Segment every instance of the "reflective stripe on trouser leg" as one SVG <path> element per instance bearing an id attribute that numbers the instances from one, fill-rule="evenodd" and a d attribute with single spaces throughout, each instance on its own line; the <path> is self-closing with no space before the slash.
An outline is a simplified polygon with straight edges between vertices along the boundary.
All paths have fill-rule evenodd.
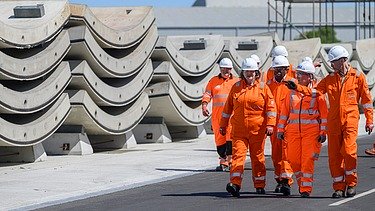
<path id="1" fill-rule="evenodd" d="M 276 134 L 278 133 L 274 132 L 272 136 L 270 136 L 272 150 L 271 151 L 271 157 L 273 162 L 274 170 L 274 175 L 275 180 L 279 182 L 280 180 L 281 167 L 282 155 L 282 141 L 277 139 Z M 276 129 L 278 128 L 274 127 L 274 131 L 278 130 Z"/>
<path id="2" fill-rule="evenodd" d="M 242 179 L 242 175 L 244 171 L 244 166 L 248 149 L 248 142 L 247 140 L 239 139 L 233 139 L 232 144 L 232 149 L 233 153 L 232 154 L 232 165 L 230 171 L 231 175 L 230 182 L 237 185 L 241 188 Z"/>
<path id="3" fill-rule="evenodd" d="M 332 178 L 334 178 L 333 182 L 333 186 L 332 186 L 334 190 L 345 190 L 346 186 L 346 184 L 343 176 L 342 180 L 337 178 L 342 176 L 346 173 L 345 172 L 342 166 L 343 166 L 344 159 L 340 151 L 342 146 L 343 141 L 341 133 L 341 128 L 340 127 L 336 128 L 333 126 L 328 125 L 328 153 L 329 167 Z M 334 129 L 334 131 L 330 130 L 332 126 Z"/>
<path id="4" fill-rule="evenodd" d="M 265 133 L 260 132 L 256 135 L 250 135 L 249 140 L 249 147 L 251 162 L 252 168 L 252 172 L 254 187 L 257 188 L 264 188 L 265 186 L 265 180 L 266 170 L 265 163 L 264 148 L 265 140 L 266 136 Z"/>

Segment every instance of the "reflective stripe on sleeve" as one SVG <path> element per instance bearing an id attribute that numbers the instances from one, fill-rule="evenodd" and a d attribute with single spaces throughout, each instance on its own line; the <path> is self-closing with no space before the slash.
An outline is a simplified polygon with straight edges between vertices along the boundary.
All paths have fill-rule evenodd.
<path id="1" fill-rule="evenodd" d="M 277 128 L 281 128 L 281 129 L 285 128 L 285 125 L 284 124 L 280 124 L 280 122 L 277 126 Z"/>
<path id="2" fill-rule="evenodd" d="M 221 107 L 225 105 L 225 102 L 216 102 L 211 105 L 214 107 Z"/>
<path id="3" fill-rule="evenodd" d="M 321 123 L 327 123 L 327 119 L 320 119 L 321 121 Z"/>
<path id="4" fill-rule="evenodd" d="M 289 120 L 288 123 L 291 124 L 301 124 L 299 123 L 304 124 L 318 124 L 318 121 L 316 119 L 312 120 L 302 119 L 300 120 L 298 119 L 294 120 Z"/>
<path id="5" fill-rule="evenodd" d="M 212 97 L 214 98 L 227 98 L 228 96 L 228 94 L 217 94 Z"/>
<path id="6" fill-rule="evenodd" d="M 362 108 L 369 109 L 373 107 L 372 104 L 363 104 L 362 106 L 364 107 Z"/>
<path id="7" fill-rule="evenodd" d="M 325 126 L 320 126 L 320 130 L 327 130 L 327 127 Z"/>
<path id="8" fill-rule="evenodd" d="M 268 112 L 266 113 L 267 117 L 276 117 L 276 112 Z"/>
<path id="9" fill-rule="evenodd" d="M 229 114 L 222 112 L 222 117 L 225 118 L 230 118 L 230 114 Z"/>
<path id="10" fill-rule="evenodd" d="M 280 115 L 279 119 L 282 120 L 287 120 L 288 117 L 284 115 Z"/>

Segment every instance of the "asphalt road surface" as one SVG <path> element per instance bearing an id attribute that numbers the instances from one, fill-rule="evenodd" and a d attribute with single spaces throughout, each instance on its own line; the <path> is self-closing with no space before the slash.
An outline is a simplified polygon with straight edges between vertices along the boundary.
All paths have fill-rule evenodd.
<path id="1" fill-rule="evenodd" d="M 156 210 L 263 210 L 364 210 L 375 210 L 375 157 L 370 157 L 365 155 L 364 150 L 372 146 L 375 136 L 360 137 L 357 141 L 358 145 L 358 167 L 359 183 L 357 187 L 357 193 L 356 197 L 350 198 L 332 199 L 332 181 L 328 169 L 327 148 L 323 147 L 321 155 L 319 159 L 315 164 L 315 176 L 314 189 L 310 198 L 301 198 L 298 193 L 297 184 L 293 185 L 291 197 L 284 197 L 279 194 L 272 193 L 276 184 L 273 178 L 273 170 L 270 156 L 267 159 L 267 186 L 265 195 L 256 195 L 251 180 L 251 172 L 250 163 L 246 163 L 246 168 L 241 191 L 241 198 L 236 198 L 232 197 L 226 192 L 225 187 L 229 179 L 229 173 L 225 172 L 216 172 L 213 170 L 203 170 L 194 175 L 132 189 L 77 201 L 67 203 L 44 208 L 39 210 L 143 210 L 147 211 Z M 198 171 L 186 169 L 182 165 L 180 169 L 157 169 L 161 171 Z"/>

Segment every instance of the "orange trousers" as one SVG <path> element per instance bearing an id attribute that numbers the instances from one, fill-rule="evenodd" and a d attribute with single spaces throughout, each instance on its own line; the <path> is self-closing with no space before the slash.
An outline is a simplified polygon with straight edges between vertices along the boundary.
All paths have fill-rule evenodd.
<path id="1" fill-rule="evenodd" d="M 277 182 L 280 182 L 281 165 L 282 157 L 282 141 L 277 139 L 277 134 L 278 133 L 274 132 L 272 136 L 270 136 L 271 144 L 272 147 L 271 154 L 272 159 L 274 168 L 274 177 Z M 274 131 L 276 131 L 277 131 L 277 127 L 274 127 Z"/>
<path id="2" fill-rule="evenodd" d="M 295 175 L 299 188 L 300 193 L 305 192 L 311 193 L 313 188 L 314 161 L 318 159 L 320 153 L 321 147 L 321 143 L 318 142 L 319 130 L 312 131 L 307 129 L 302 129 L 302 134 L 298 131 L 285 131 L 285 140 L 281 142 L 283 142 L 283 146 L 284 150 L 283 159 L 281 163 L 281 177 L 284 179 L 289 179 L 289 183 L 291 186 L 291 179 L 293 174 Z"/>
<path id="3" fill-rule="evenodd" d="M 357 186 L 357 173 L 356 169 L 357 163 L 357 145 L 356 141 L 358 132 L 358 123 L 355 124 L 353 120 L 353 122 L 349 127 L 349 124 L 341 127 L 338 125 L 328 124 L 328 152 L 329 164 L 331 175 L 333 179 L 333 190 L 345 190 L 347 186 Z"/>
<path id="4" fill-rule="evenodd" d="M 237 185 L 241 187 L 244 170 L 244 168 L 246 157 L 248 150 L 250 154 L 252 169 L 252 178 L 255 188 L 265 188 L 265 180 L 266 172 L 264 150 L 265 141 L 266 135 L 260 132 L 256 135 L 250 134 L 248 138 L 239 138 L 233 137 L 233 142 L 232 140 L 233 145 L 232 166 L 230 170 L 230 182 Z"/>

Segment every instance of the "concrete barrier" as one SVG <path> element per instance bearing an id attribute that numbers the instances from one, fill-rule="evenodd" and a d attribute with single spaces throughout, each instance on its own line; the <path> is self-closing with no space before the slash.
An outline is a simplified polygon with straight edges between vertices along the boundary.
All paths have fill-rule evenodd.
<path id="1" fill-rule="evenodd" d="M 100 47 L 86 26 L 81 26 L 69 28 L 69 33 L 72 47 L 67 56 L 67 59 L 75 60 L 79 59 L 86 60 L 94 71 L 99 77 L 118 78 L 128 77 L 137 73 L 146 63 L 148 58 L 150 57 L 158 38 L 156 26 L 154 24 L 150 29 L 145 37 L 140 44 L 131 49 L 125 50 L 106 49 L 106 51 Z"/>
<path id="2" fill-rule="evenodd" d="M 41 77 L 47 74 L 60 64 L 70 48 L 70 42 L 68 33 L 66 30 L 62 30 L 53 41 L 46 43 L 40 47 L 28 50 L 7 49 L 3 49 L 0 52 L 0 79 L 11 80 L 33 80 Z"/>
<path id="3" fill-rule="evenodd" d="M 37 2 L 33 1 L 9 0 L 11 1 L 0 1 L 0 48 L 31 48 L 46 42 L 56 36 L 61 30 L 68 20 L 70 15 L 70 9 L 67 0 L 58 0 L 52 1 L 42 0 Z M 26 19 L 22 18 L 15 18 L 13 12 L 13 8 L 17 6 L 36 6 L 37 3 L 44 6 L 45 15 L 39 18 L 34 18 L 30 22 L 30 18 Z"/>
<path id="4" fill-rule="evenodd" d="M 151 60 L 148 60 L 145 66 L 133 77 L 128 78 L 108 79 L 104 80 L 95 75 L 86 61 L 70 61 L 72 68 L 72 73 L 73 77 L 71 82 L 69 85 L 69 89 L 81 90 L 81 89 L 86 91 L 97 105 L 102 106 L 123 106 L 128 104 L 136 100 L 141 94 L 144 90 L 151 79 L 153 75 L 153 69 L 152 65 Z"/>
<path id="5" fill-rule="evenodd" d="M 224 49 L 224 42 L 222 36 L 218 35 L 204 35 L 200 36 L 168 36 L 160 37 L 154 50 L 151 59 L 154 61 L 171 61 L 175 68 L 181 76 L 200 76 L 205 74 L 211 70 L 213 66 L 219 59 Z M 184 42 L 191 40 L 199 41 L 200 38 L 205 40 L 207 44 L 204 49 L 188 49 L 184 48 Z"/>
<path id="6" fill-rule="evenodd" d="M 4 81 L 0 86 L 0 113 L 10 113 L 27 114 L 34 113 L 43 109 L 53 103 L 56 99 L 60 97 L 68 85 L 71 79 L 71 75 L 70 68 L 68 62 L 62 62 L 55 70 L 42 81 L 30 81 L 24 82 L 8 81 Z M 6 86 L 2 85 L 6 83 Z"/>
<path id="7" fill-rule="evenodd" d="M 122 7 L 90 8 L 85 5 L 74 4 L 70 4 L 71 15 L 70 22 L 73 25 L 84 25 L 88 27 L 98 43 L 103 48 L 118 48 L 120 49 L 129 48 L 140 42 L 144 38 L 154 22 L 155 19 L 152 7 Z"/>
<path id="8" fill-rule="evenodd" d="M 367 39 L 359 40 L 355 41 L 354 45 L 354 49 L 353 58 L 357 60 L 363 71 L 367 72 L 373 69 L 375 61 L 375 56 L 374 58 L 375 52 L 375 38 L 371 38 L 373 39 Z"/>
<path id="9" fill-rule="evenodd" d="M 284 45 L 288 51 L 288 59 L 291 64 L 295 67 L 300 63 L 301 63 L 302 59 L 307 56 L 311 57 L 313 60 L 318 56 L 321 48 L 321 43 L 319 38 L 311 38 L 313 39 L 308 39 L 292 41 L 287 41 L 282 43 L 282 45 Z"/>

